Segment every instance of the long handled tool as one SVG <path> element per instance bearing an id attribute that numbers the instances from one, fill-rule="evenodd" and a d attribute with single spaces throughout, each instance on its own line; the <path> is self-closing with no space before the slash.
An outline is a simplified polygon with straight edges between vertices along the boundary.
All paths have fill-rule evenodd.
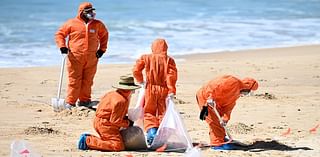
<path id="1" fill-rule="evenodd" d="M 222 127 L 223 127 L 225 131 L 227 136 L 228 136 L 229 140 L 223 143 L 231 143 L 241 146 L 247 146 L 247 145 L 237 140 L 234 140 L 231 135 L 229 131 L 228 130 L 226 125 L 222 125 L 223 124 L 224 124 L 223 120 L 220 115 L 216 108 L 216 104 L 217 103 L 213 102 L 213 105 L 208 103 L 208 107 L 209 106 L 212 108 L 216 115 L 219 120 L 219 121 Z"/>
<path id="2" fill-rule="evenodd" d="M 63 79 L 63 75 L 64 71 L 65 61 L 67 56 L 68 55 L 64 54 L 61 56 L 63 57 L 62 60 L 60 72 L 60 77 L 59 81 L 58 90 L 57 96 L 56 98 L 52 98 L 51 101 L 53 107 L 55 112 L 58 112 L 64 109 L 65 101 L 64 99 L 60 99 L 61 91 L 62 83 Z"/>
<path id="3" fill-rule="evenodd" d="M 208 107 L 209 105 L 213 110 L 219 120 L 220 124 L 224 124 L 223 120 L 220 115 L 216 108 L 216 104 L 217 103 L 213 102 L 213 105 L 208 103 Z M 229 141 L 227 142 L 231 142 L 233 139 L 231 135 L 227 129 L 226 125 L 221 125 L 224 129 L 226 133 L 227 137 L 228 135 Z"/>

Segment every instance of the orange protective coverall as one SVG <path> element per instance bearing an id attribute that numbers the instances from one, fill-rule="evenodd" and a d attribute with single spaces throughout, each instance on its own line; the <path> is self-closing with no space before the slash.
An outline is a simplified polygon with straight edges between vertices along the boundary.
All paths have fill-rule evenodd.
<path id="1" fill-rule="evenodd" d="M 120 127 L 127 128 L 129 125 L 129 120 L 125 119 L 125 115 L 127 114 L 129 105 L 128 95 L 119 91 L 115 91 L 107 93 L 101 100 L 96 111 L 96 116 L 94 120 L 94 127 L 97 133 L 99 134 L 100 138 L 92 135 L 87 136 L 86 141 L 87 146 L 91 149 L 97 150 L 108 151 L 120 151 L 125 149 L 121 134 L 120 133 Z"/>
<path id="2" fill-rule="evenodd" d="M 85 2 L 80 4 L 77 17 L 69 20 L 61 26 L 55 35 L 56 44 L 59 48 L 63 47 L 68 47 L 69 49 L 67 64 L 68 76 L 69 81 L 68 86 L 67 93 L 66 102 L 70 104 L 75 104 L 78 98 L 82 102 L 91 101 L 91 86 L 93 85 L 93 81 L 97 68 L 98 58 L 97 60 L 96 53 L 98 49 L 106 51 L 108 39 L 108 30 L 102 22 L 98 20 L 92 20 L 87 23 L 82 19 L 81 19 L 80 15 L 85 7 L 92 7 L 92 3 Z M 68 42 L 66 46 L 66 39 L 68 36 Z"/>
<path id="3" fill-rule="evenodd" d="M 225 76 L 218 77 L 210 81 L 201 88 L 198 91 L 196 95 L 197 100 L 200 110 L 201 110 L 203 106 L 207 104 L 207 99 L 212 99 L 215 101 L 217 109 L 221 117 L 226 121 L 229 121 L 231 113 L 236 103 L 236 101 L 240 96 L 240 90 L 244 89 L 248 89 L 255 90 L 258 88 L 258 83 L 254 79 L 248 78 L 241 80 L 233 76 L 229 75 L 223 75 Z M 219 120 L 211 107 L 208 107 L 208 116 L 206 117 L 206 121 L 210 128 L 210 140 L 212 145 L 220 145 L 224 142 L 225 132 L 224 128 L 220 124 Z"/>
<path id="4" fill-rule="evenodd" d="M 166 105 L 165 100 L 169 92 L 170 93 L 176 94 L 177 68 L 174 59 L 167 55 L 167 51 L 168 47 L 166 41 L 163 39 L 156 39 L 152 44 L 151 48 L 153 53 L 143 55 L 137 60 L 133 70 L 133 74 L 137 82 L 142 83 L 144 80 L 142 72 L 145 69 L 146 77 L 145 105 L 144 108 L 144 130 L 146 131 L 151 128 L 159 126 L 164 116 L 166 109 Z"/>

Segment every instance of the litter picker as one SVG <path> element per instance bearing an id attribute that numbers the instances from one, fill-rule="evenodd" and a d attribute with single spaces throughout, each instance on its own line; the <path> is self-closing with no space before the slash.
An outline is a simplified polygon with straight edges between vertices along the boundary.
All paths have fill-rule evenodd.
<path id="1" fill-rule="evenodd" d="M 219 120 L 219 121 L 221 125 L 224 129 L 226 133 L 226 134 L 228 137 L 230 139 L 222 144 L 231 143 L 241 146 L 247 146 L 247 145 L 237 140 L 234 140 L 231 135 L 229 131 L 228 130 L 226 125 L 222 125 L 224 124 L 223 120 L 220 115 L 216 108 L 216 104 L 213 100 L 213 104 L 207 103 L 209 107 L 210 106 L 211 107 Z"/>
<path id="2" fill-rule="evenodd" d="M 219 120 L 219 121 L 221 125 L 225 130 L 227 137 L 228 135 L 229 141 L 227 142 L 231 142 L 233 139 L 231 135 L 227 129 L 226 125 L 222 125 L 224 124 L 224 122 L 216 108 L 216 104 L 213 100 L 213 104 L 207 103 L 209 107 L 210 106 L 211 107 Z"/>

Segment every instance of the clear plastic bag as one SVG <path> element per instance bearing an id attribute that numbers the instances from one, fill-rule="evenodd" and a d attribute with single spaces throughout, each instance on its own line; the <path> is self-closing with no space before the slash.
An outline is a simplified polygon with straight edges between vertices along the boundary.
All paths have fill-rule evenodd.
<path id="1" fill-rule="evenodd" d="M 166 146 L 167 147 L 163 150 L 166 151 L 177 151 L 181 152 L 182 151 L 191 150 L 193 146 L 192 143 L 191 139 L 188 134 L 184 124 L 180 116 L 179 112 L 175 109 L 175 105 L 172 99 L 171 98 L 167 98 L 166 100 L 167 106 L 166 112 L 164 117 L 159 127 L 155 138 L 150 148 L 152 149 L 156 149 L 160 147 Z"/>
<path id="2" fill-rule="evenodd" d="M 184 157 L 202 157 L 203 156 L 201 152 L 201 149 L 197 147 L 193 147 L 193 148 L 187 151 L 184 155 Z"/>
<path id="3" fill-rule="evenodd" d="M 144 111 L 145 95 L 145 88 L 140 88 L 139 92 L 136 106 L 133 108 L 129 108 L 128 113 L 128 118 L 133 121 L 134 121 L 134 126 L 138 126 L 143 129 L 143 121 Z"/>
<path id="4" fill-rule="evenodd" d="M 23 140 L 16 140 L 18 141 L 13 141 L 11 144 L 11 153 L 10 157 L 40 157 L 40 155 L 34 152 L 27 142 Z"/>

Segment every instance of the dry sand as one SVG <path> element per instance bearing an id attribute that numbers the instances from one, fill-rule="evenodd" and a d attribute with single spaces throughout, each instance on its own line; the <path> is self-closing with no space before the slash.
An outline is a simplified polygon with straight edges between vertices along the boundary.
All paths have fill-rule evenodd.
<path id="1" fill-rule="evenodd" d="M 229 127 L 234 138 L 245 143 L 252 144 L 249 150 L 241 150 L 224 152 L 214 151 L 210 149 L 202 149 L 202 156 L 318 156 L 320 152 L 320 128 L 314 132 L 308 131 L 320 123 L 320 46 L 316 45 L 295 47 L 252 50 L 182 56 L 175 56 L 179 74 L 177 86 L 177 106 L 186 125 L 193 142 L 209 142 L 208 129 L 207 124 L 198 119 L 199 111 L 196 104 L 195 93 L 205 82 L 219 75 L 230 74 L 240 77 L 250 76 L 256 78 L 261 86 L 251 97 L 241 97 L 233 111 Z M 59 67 L 13 68 L 0 68 L 0 156 L 9 156 L 11 142 L 15 140 L 27 140 L 35 151 L 44 156 L 125 156 L 129 154 L 136 156 L 183 156 L 182 153 L 132 152 L 115 152 L 81 151 L 77 150 L 77 142 L 80 134 L 87 131 L 96 135 L 92 126 L 94 111 L 80 108 L 69 112 L 54 113 L 51 106 L 51 98 L 56 97 L 59 74 Z M 106 92 L 111 89 L 111 84 L 121 75 L 131 72 L 133 64 L 114 65 L 99 65 L 93 89 L 93 100 L 97 100 Z M 62 94 L 65 95 L 65 82 Z M 281 135 L 289 130 L 289 134 Z"/>

